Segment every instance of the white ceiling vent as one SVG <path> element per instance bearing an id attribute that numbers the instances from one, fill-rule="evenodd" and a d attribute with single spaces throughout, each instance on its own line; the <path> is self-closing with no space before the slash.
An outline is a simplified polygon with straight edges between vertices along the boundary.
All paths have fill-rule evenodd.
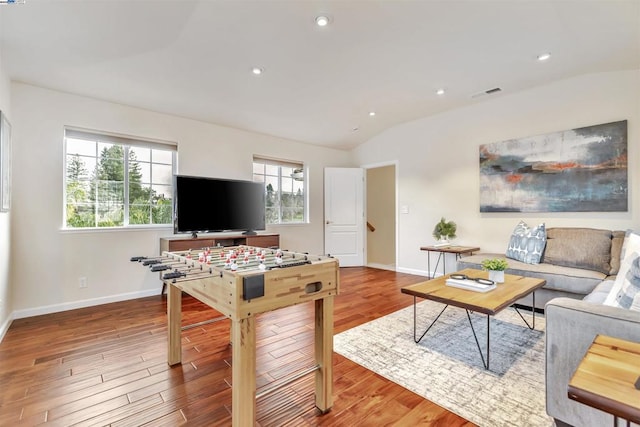
<path id="1" fill-rule="evenodd" d="M 475 94 L 471 96 L 471 98 L 475 98 L 483 96 L 492 94 L 497 93 L 502 91 L 502 89 L 498 87 L 490 89 L 489 89 Z"/>

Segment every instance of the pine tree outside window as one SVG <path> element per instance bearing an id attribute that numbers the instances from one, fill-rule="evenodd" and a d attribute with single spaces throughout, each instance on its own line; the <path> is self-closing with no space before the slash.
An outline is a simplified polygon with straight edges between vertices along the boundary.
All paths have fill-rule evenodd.
<path id="1" fill-rule="evenodd" d="M 267 224 L 286 224 L 305 223 L 307 219 L 307 183 L 304 165 L 301 163 L 283 160 L 270 159 L 254 156 L 253 161 L 253 181 L 265 183 L 265 216 Z"/>
<path id="2" fill-rule="evenodd" d="M 85 228 L 101 228 L 172 224 L 172 197 L 173 193 L 172 178 L 175 171 L 176 157 L 176 145 L 152 142 L 74 129 L 65 129 L 65 200 L 64 227 L 68 229 Z"/>

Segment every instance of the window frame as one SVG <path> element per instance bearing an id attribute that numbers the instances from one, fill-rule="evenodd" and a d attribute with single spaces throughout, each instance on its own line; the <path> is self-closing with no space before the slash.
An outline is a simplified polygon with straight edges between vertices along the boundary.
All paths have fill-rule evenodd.
<path id="1" fill-rule="evenodd" d="M 65 127 L 63 138 L 63 177 L 62 230 L 75 232 L 90 231 L 101 231 L 135 229 L 145 229 L 173 227 L 173 188 L 174 184 L 173 177 L 177 172 L 177 143 L 172 142 L 139 138 L 107 132 L 91 130 L 73 127 Z M 85 140 L 90 143 L 94 143 L 96 147 L 96 152 L 94 156 L 87 156 L 95 159 L 96 165 L 100 160 L 101 151 L 99 146 L 101 143 L 122 146 L 123 152 L 123 217 L 122 225 L 104 226 L 95 225 L 84 227 L 68 226 L 67 208 L 68 204 L 68 161 L 70 154 L 67 147 L 68 139 Z M 129 178 L 130 168 L 129 154 L 131 148 L 146 148 L 171 152 L 171 179 L 169 184 L 171 191 L 171 205 L 170 210 L 171 214 L 170 223 L 131 223 L 130 212 L 131 201 L 129 200 L 130 184 Z M 168 166 L 168 163 L 153 162 L 153 153 L 151 157 L 148 161 L 139 159 L 140 163 L 149 164 L 151 174 L 150 178 L 151 182 L 147 183 L 149 187 L 153 187 L 153 164 Z M 95 185 L 97 180 L 92 177 L 94 171 L 89 171 L 91 184 Z"/>
<path id="2" fill-rule="evenodd" d="M 266 166 L 273 166 L 278 167 L 277 181 L 278 187 L 278 197 L 277 210 L 279 222 L 268 222 L 268 215 L 266 215 L 267 206 L 266 205 L 267 201 L 265 197 L 265 215 L 267 219 L 266 226 L 292 226 L 308 224 L 309 200 L 309 196 L 308 191 L 309 187 L 308 174 L 308 168 L 303 162 L 298 161 L 272 158 L 258 155 L 254 155 L 252 161 L 252 177 L 254 182 L 256 175 L 261 175 L 264 180 L 256 182 L 266 183 L 266 176 L 275 176 L 266 173 Z M 282 171 L 282 167 L 297 169 L 302 169 L 303 175 L 302 185 L 303 195 L 303 218 L 299 221 L 289 221 L 283 222 L 283 210 L 287 208 L 282 204 L 282 180 L 283 176 Z M 257 174 L 255 172 L 254 165 L 257 163 L 264 165 L 263 173 Z"/>

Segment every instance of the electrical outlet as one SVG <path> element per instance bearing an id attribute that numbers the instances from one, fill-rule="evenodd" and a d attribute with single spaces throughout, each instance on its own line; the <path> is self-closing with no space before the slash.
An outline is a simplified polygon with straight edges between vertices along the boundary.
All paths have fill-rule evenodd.
<path id="1" fill-rule="evenodd" d="M 88 286 L 87 282 L 87 278 L 85 277 L 80 277 L 79 280 L 79 288 L 87 288 Z"/>

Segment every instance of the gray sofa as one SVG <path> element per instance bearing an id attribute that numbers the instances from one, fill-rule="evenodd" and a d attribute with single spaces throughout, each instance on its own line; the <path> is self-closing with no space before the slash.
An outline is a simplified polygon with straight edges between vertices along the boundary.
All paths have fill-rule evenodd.
<path id="1" fill-rule="evenodd" d="M 504 254 L 482 253 L 459 259 L 457 263 L 457 269 L 471 268 L 480 269 L 483 260 L 489 258 L 504 258 L 510 263 L 506 273 L 540 278 L 547 280 L 545 286 L 536 292 L 536 308 L 543 309 L 550 300 L 557 297 L 566 297 L 580 300 L 592 292 L 598 284 L 616 275 L 620 266 L 620 253 L 626 232 L 586 228 L 560 227 L 547 229 L 547 242 L 540 264 L 529 264 L 506 258 Z M 531 306 L 531 295 L 517 302 L 522 305 Z"/>
<path id="2" fill-rule="evenodd" d="M 597 334 L 612 336 L 640 343 L 640 312 L 614 307 L 602 305 L 614 281 L 605 281 L 596 287 L 594 291 L 583 300 L 564 298 L 554 299 L 546 305 L 545 311 L 546 323 L 546 412 L 555 419 L 558 426 L 568 425 L 590 427 L 609 426 L 613 424 L 611 415 L 569 399 L 567 395 L 567 386 L 576 369 Z"/>

